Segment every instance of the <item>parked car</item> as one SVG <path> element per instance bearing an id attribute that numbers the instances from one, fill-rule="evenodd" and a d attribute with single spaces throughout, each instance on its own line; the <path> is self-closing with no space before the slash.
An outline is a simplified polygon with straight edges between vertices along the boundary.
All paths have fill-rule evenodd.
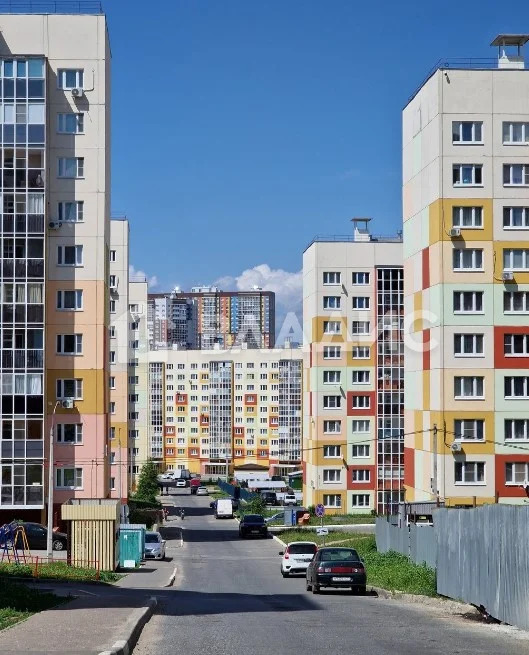
<path id="1" fill-rule="evenodd" d="M 284 522 L 285 518 L 285 513 L 283 512 L 278 512 L 269 517 L 265 518 L 265 523 L 269 524 L 268 523 L 280 520 Z"/>
<path id="2" fill-rule="evenodd" d="M 242 538 L 252 535 L 262 536 L 260 537 L 268 537 L 268 528 L 262 515 L 252 514 L 243 516 L 239 525 L 239 536 Z"/>
<path id="3" fill-rule="evenodd" d="M 273 506 L 278 504 L 277 496 L 275 492 L 266 491 L 261 493 L 261 497 L 266 505 L 270 505 Z"/>
<path id="4" fill-rule="evenodd" d="M 165 547 L 166 541 L 162 538 L 160 533 L 156 531 L 147 531 L 145 534 L 145 547 L 144 552 L 145 558 L 152 558 L 161 560 L 165 558 Z"/>
<path id="5" fill-rule="evenodd" d="M 176 487 L 179 488 L 183 488 L 187 487 L 187 482 L 185 479 L 179 478 L 181 479 L 177 479 L 176 483 Z"/>
<path id="6" fill-rule="evenodd" d="M 27 539 L 29 550 L 45 550 L 47 547 L 47 528 L 37 523 L 29 522 L 24 522 L 23 525 Z M 53 550 L 59 551 L 67 549 L 68 539 L 66 534 L 59 532 L 53 532 L 52 545 Z M 20 534 L 17 540 L 17 548 L 22 550 L 23 546 Z"/>
<path id="7" fill-rule="evenodd" d="M 294 493 L 286 493 L 283 499 L 282 504 L 285 506 L 297 506 L 297 499 Z"/>
<path id="8" fill-rule="evenodd" d="M 318 550 L 308 567 L 306 573 L 306 589 L 317 595 L 322 587 L 349 588 L 362 594 L 366 592 L 367 577 L 365 567 L 356 550 L 342 547 L 326 547 Z"/>
<path id="9" fill-rule="evenodd" d="M 224 518 L 233 518 L 233 504 L 231 498 L 218 498 L 215 504 L 215 519 Z"/>
<path id="10" fill-rule="evenodd" d="M 305 573 L 311 561 L 318 549 L 316 542 L 292 542 L 288 544 L 285 550 L 278 553 L 282 556 L 281 569 L 281 573 L 283 577 L 287 577 L 292 573 Z"/>
<path id="11" fill-rule="evenodd" d="M 196 490 L 196 495 L 199 496 L 208 496 L 209 494 L 208 489 L 204 486 L 198 486 Z"/>

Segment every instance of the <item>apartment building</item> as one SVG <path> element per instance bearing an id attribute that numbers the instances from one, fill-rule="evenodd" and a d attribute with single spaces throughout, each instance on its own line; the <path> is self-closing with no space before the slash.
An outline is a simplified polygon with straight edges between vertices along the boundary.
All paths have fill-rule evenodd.
<path id="1" fill-rule="evenodd" d="M 161 470 L 185 469 L 208 476 L 232 474 L 239 466 L 266 468 L 272 474 L 285 474 L 299 468 L 301 453 L 301 393 L 302 359 L 300 349 L 287 347 L 282 349 L 180 350 L 167 349 L 148 352 L 148 421 L 147 432 L 148 456 L 159 463 Z"/>
<path id="2" fill-rule="evenodd" d="M 409 336 L 415 347 L 406 349 L 405 396 L 405 483 L 407 500 L 444 500 L 449 505 L 470 505 L 491 502 L 523 503 L 527 497 L 521 486 L 529 477 L 529 104 L 529 77 L 521 51 L 529 35 L 499 35 L 491 45 L 499 47 L 498 59 L 467 65 L 446 58 L 413 95 L 403 111 L 403 195 L 405 314 L 413 317 Z"/>
<path id="3" fill-rule="evenodd" d="M 323 503 L 328 512 L 392 512 L 403 497 L 403 373 L 403 278 L 401 237 L 375 237 L 369 233 L 369 219 L 353 219 L 353 236 L 317 237 L 306 249 L 303 256 L 303 323 L 307 349 L 304 355 L 303 487 L 305 505 Z"/>
<path id="4" fill-rule="evenodd" d="M 129 348 L 133 349 L 135 336 L 129 325 L 129 223 L 126 218 L 115 218 L 110 221 L 109 282 L 110 299 L 109 304 L 110 323 L 109 330 L 109 352 L 110 374 L 109 380 L 110 398 L 109 410 L 110 432 L 110 478 L 109 487 L 111 497 L 120 498 L 125 502 L 128 496 L 129 484 L 128 473 L 128 403 L 135 392 L 129 393 L 128 368 L 129 360 Z"/>
<path id="5" fill-rule="evenodd" d="M 55 446 L 53 479 L 55 517 L 60 504 L 71 497 L 107 497 L 110 474 L 105 453 L 108 442 L 108 274 L 110 188 L 109 184 L 110 54 L 105 17 L 101 14 L 85 15 L 83 1 L 71 9 L 79 14 L 1 14 L 0 64 L 2 117 L 0 235 L 2 242 L 1 292 L 2 296 L 0 377 L 2 381 L 2 492 L 0 498 L 0 523 L 13 517 L 44 520 L 49 459 L 47 453 L 49 429 L 53 427 Z"/>
<path id="6" fill-rule="evenodd" d="M 190 293 L 176 288 L 170 293 L 149 294 L 148 305 L 148 318 L 149 342 L 151 349 L 171 347 L 198 349 L 229 348 L 246 344 L 248 348 L 273 348 L 275 343 L 275 293 L 258 289 L 249 291 L 225 292 L 215 287 L 193 287 Z"/>

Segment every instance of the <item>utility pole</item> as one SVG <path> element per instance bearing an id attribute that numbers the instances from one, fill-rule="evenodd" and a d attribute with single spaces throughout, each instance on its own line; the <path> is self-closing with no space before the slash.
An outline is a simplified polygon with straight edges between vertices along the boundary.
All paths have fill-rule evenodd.
<path id="1" fill-rule="evenodd" d="M 437 471 L 438 441 L 438 431 L 437 424 L 434 424 L 433 429 L 433 486 L 433 491 L 437 505 L 439 505 L 439 495 L 437 477 Z"/>

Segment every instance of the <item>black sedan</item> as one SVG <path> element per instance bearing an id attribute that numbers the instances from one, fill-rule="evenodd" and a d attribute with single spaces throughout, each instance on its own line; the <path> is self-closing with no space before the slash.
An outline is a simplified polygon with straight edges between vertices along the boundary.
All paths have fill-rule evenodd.
<path id="1" fill-rule="evenodd" d="M 28 544 L 29 550 L 45 550 L 47 547 L 47 528 L 37 523 L 27 522 L 22 523 L 24 528 Z M 67 535 L 59 532 L 54 532 L 52 536 L 52 546 L 54 551 L 66 550 L 67 546 Z M 22 549 L 23 547 L 21 535 L 19 533 L 17 541 L 17 548 Z"/>
<path id="2" fill-rule="evenodd" d="M 268 528 L 262 515 L 251 514 L 243 516 L 239 525 L 239 536 L 242 538 L 253 535 L 264 537 L 268 537 Z"/>
<path id="3" fill-rule="evenodd" d="M 361 594 L 365 594 L 366 590 L 367 577 L 365 567 L 356 550 L 349 548 L 325 547 L 318 550 L 308 567 L 306 574 L 306 590 L 311 591 L 315 594 L 319 593 L 321 587 L 349 588 L 353 591 L 357 591 Z"/>

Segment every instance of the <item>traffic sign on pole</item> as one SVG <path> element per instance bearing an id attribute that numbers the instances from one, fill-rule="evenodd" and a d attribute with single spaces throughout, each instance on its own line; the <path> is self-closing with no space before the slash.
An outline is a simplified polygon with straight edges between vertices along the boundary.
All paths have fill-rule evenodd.
<path id="1" fill-rule="evenodd" d="M 329 534 L 328 528 L 324 527 L 319 527 L 316 529 L 316 533 L 321 536 L 325 536 Z"/>
<path id="2" fill-rule="evenodd" d="M 317 504 L 315 509 L 315 513 L 317 517 L 323 517 L 325 513 L 325 508 L 323 504 Z"/>

